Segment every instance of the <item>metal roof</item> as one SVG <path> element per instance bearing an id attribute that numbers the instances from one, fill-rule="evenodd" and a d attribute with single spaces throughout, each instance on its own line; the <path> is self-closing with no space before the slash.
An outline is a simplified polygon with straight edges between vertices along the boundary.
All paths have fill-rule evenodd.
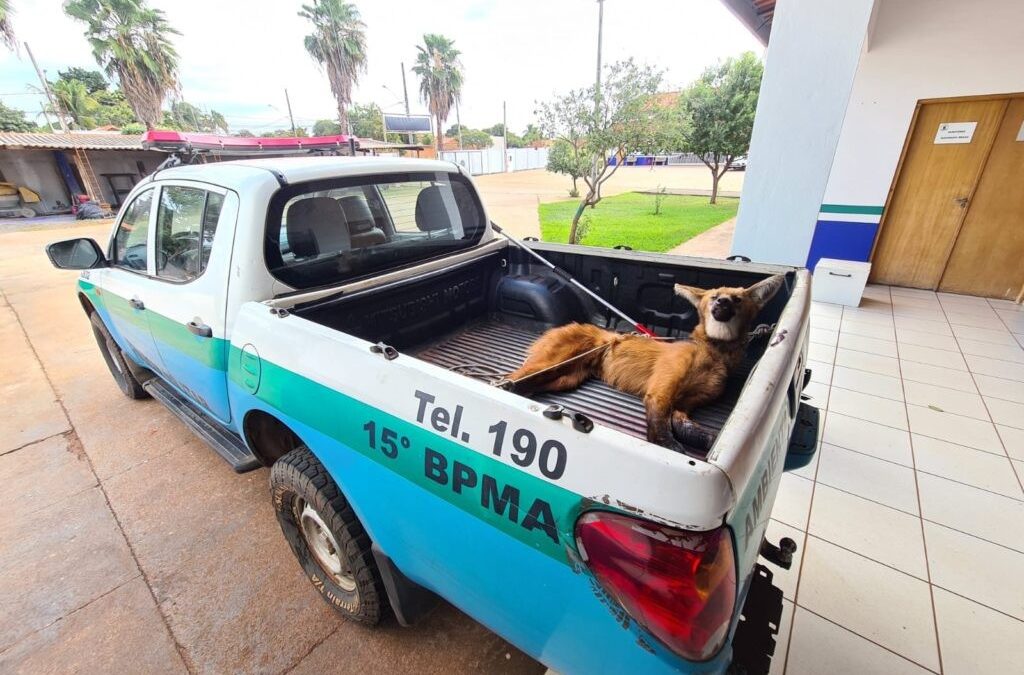
<path id="1" fill-rule="evenodd" d="M 0 132 L 0 148 L 13 149 L 29 148 L 50 149 L 69 149 L 79 148 L 89 150 L 143 150 L 142 135 L 126 135 L 118 133 L 100 132 L 73 132 L 69 134 L 59 133 L 30 133 Z"/>
<path id="2" fill-rule="evenodd" d="M 740 21 L 744 23 L 748 28 L 764 45 L 768 44 L 776 4 L 776 0 L 721 0 L 727 6 Z"/>

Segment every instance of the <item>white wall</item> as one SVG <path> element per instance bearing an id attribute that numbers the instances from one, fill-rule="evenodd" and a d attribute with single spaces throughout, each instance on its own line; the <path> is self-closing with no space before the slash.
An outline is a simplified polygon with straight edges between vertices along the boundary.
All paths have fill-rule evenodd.
<path id="1" fill-rule="evenodd" d="M 824 200 L 828 204 L 884 205 L 918 99 L 1016 92 L 1024 91 L 1024 0 L 878 0 L 877 16 L 859 66 Z"/>
<path id="2" fill-rule="evenodd" d="M 777 0 L 750 153 L 732 251 L 759 261 L 804 265 L 807 255 L 836 147 L 874 0 Z"/>

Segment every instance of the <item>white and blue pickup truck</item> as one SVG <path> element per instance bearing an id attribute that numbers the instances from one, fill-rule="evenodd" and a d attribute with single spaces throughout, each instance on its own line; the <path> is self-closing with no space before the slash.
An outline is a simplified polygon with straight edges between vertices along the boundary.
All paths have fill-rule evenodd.
<path id="1" fill-rule="evenodd" d="M 817 411 L 803 402 L 811 279 L 806 269 L 540 243 L 531 247 L 561 269 L 555 273 L 495 234 L 473 182 L 455 164 L 417 159 L 307 157 L 237 161 L 162 169 L 137 185 L 123 204 L 106 247 L 84 238 L 51 244 L 46 251 L 57 268 L 82 270 L 77 291 L 111 373 L 127 397 L 160 399 L 239 472 L 270 466 L 271 493 L 281 527 L 305 573 L 327 602 L 352 619 L 373 625 L 388 607 L 407 626 L 443 598 L 549 667 L 563 673 L 706 673 L 737 669 L 745 625 L 752 622 L 751 587 L 767 573 L 758 555 L 785 566 L 792 543 L 770 544 L 763 539 L 782 472 L 810 461 L 817 445 Z M 694 308 L 671 291 L 676 282 L 700 287 L 743 286 L 782 272 L 785 286 L 761 312 L 771 335 L 750 341 L 746 363 L 718 401 L 692 415 L 718 436 L 709 451 L 687 454 L 648 443 L 642 402 L 594 380 L 573 391 L 526 398 L 494 384 L 520 364 L 530 343 L 546 329 L 574 321 L 630 330 L 566 279 L 570 275 L 662 336 L 684 339 L 697 322 Z"/>

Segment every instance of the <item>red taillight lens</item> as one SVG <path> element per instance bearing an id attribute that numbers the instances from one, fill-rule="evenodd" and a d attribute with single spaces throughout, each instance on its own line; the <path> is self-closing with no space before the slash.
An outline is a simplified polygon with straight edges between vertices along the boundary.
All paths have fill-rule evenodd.
<path id="1" fill-rule="evenodd" d="M 635 620 L 677 653 L 690 660 L 704 660 L 716 653 L 726 638 L 733 612 L 736 594 L 736 572 L 731 538 L 725 528 L 707 532 L 691 532 L 613 513 L 594 511 L 583 515 L 576 524 L 576 538 L 588 566 L 604 588 Z"/>

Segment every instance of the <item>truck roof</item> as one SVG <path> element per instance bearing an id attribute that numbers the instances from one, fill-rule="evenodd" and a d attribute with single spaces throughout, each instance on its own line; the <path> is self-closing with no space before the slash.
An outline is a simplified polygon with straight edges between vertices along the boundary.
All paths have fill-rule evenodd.
<path id="1" fill-rule="evenodd" d="M 261 158 L 179 166 L 160 171 L 153 175 L 153 180 L 176 179 L 190 179 L 213 183 L 229 188 L 240 188 L 253 181 L 276 180 L 276 176 L 281 176 L 288 184 L 328 178 L 398 172 L 451 172 L 458 167 L 450 162 L 413 158 L 312 156 L 305 157 Z"/>

